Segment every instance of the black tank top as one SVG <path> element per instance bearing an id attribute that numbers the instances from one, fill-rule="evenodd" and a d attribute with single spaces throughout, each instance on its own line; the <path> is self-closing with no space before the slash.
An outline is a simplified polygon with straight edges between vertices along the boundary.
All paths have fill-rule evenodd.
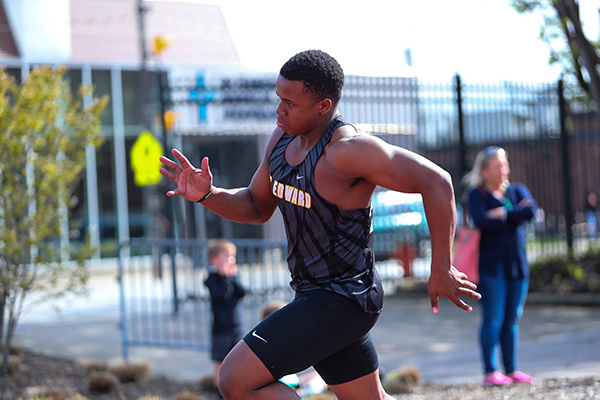
<path id="1" fill-rule="evenodd" d="M 367 313 L 376 314 L 382 310 L 383 291 L 378 273 L 374 267 L 374 258 L 372 248 L 372 207 L 342 211 L 335 205 L 321 197 L 317 192 L 314 180 L 315 167 L 334 131 L 347 123 L 339 115 L 328 126 L 320 139 L 309 152 L 300 164 L 293 166 L 289 165 L 285 158 L 285 150 L 294 137 L 285 132 L 275 146 L 269 158 L 269 165 L 272 192 L 283 216 L 288 242 L 288 263 L 292 278 L 290 285 L 297 292 L 320 289 L 332 291 L 352 299 Z"/>

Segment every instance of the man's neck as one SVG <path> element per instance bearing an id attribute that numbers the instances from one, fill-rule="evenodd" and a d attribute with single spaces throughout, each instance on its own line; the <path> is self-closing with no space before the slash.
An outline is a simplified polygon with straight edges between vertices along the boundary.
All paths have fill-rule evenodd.
<path id="1" fill-rule="evenodd" d="M 340 115 L 336 108 L 336 110 L 330 113 L 318 124 L 312 129 L 306 133 L 302 135 L 298 136 L 299 142 L 299 148 L 305 148 L 303 149 L 311 148 L 319 141 L 321 137 L 325 132 L 327 128 L 335 118 Z"/>

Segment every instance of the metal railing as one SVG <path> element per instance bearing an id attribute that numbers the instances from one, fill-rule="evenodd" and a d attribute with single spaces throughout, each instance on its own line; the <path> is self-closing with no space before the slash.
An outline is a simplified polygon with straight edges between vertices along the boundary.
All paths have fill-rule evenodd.
<path id="1" fill-rule="evenodd" d="M 491 144 L 506 148 L 511 166 L 511 181 L 525 183 L 540 207 L 535 230 L 544 233 L 536 238 L 541 242 L 542 252 L 553 253 L 559 250 L 574 253 L 578 215 L 582 213 L 585 194 L 589 190 L 600 192 L 600 126 L 598 114 L 593 110 L 565 100 L 563 82 L 537 83 L 515 82 L 477 83 L 464 82 L 458 75 L 452 81 L 428 83 L 414 78 L 381 78 L 348 76 L 339 108 L 346 119 L 361 131 L 376 135 L 387 141 L 422 154 L 449 172 L 452 176 L 459 209 L 465 202 L 465 190 L 460 180 L 471 167 L 478 151 Z M 258 78 L 203 80 L 201 85 L 194 80 L 185 83 L 173 81 L 167 89 L 171 94 L 167 105 L 183 115 L 187 112 L 194 115 L 174 128 L 173 132 L 194 152 L 203 137 L 223 131 L 232 124 L 258 135 L 267 135 L 272 130 L 277 99 L 274 93 L 274 76 L 263 76 Z M 228 110 L 246 110 L 262 110 L 251 118 L 244 116 L 227 116 Z M 218 126 L 211 126 L 211 117 Z M 205 122 L 199 120 L 200 116 L 206 116 Z M 240 140 L 234 134 L 230 140 Z M 415 243 L 415 248 L 420 249 L 420 243 Z"/>
<path id="2" fill-rule="evenodd" d="M 209 271 L 207 240 L 159 239 L 134 239 L 120 247 L 119 258 L 120 306 L 123 356 L 127 360 L 130 346 L 138 346 L 174 348 L 186 348 L 206 350 L 210 347 L 211 310 L 209 293 L 204 283 Z M 290 277 L 286 261 L 287 243 L 279 241 L 233 239 L 237 249 L 237 263 L 239 277 L 247 292 L 240 306 L 242 311 L 242 331 L 246 331 L 259 322 L 261 308 L 271 300 L 279 299 L 287 302 L 292 300 L 294 293 L 289 285 Z M 395 291 L 404 272 L 395 260 L 379 263 L 378 268 L 388 294 Z M 425 279 L 428 274 L 428 260 L 417 263 L 416 271 Z"/>

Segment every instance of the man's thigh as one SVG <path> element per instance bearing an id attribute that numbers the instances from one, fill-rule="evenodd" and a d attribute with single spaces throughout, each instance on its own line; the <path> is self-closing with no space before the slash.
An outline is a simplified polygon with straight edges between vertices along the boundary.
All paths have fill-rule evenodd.
<path id="1" fill-rule="evenodd" d="M 364 313 L 353 301 L 336 293 L 317 290 L 298 295 L 295 300 L 270 316 L 247 334 L 244 340 L 249 347 L 270 371 L 274 379 L 278 379 L 286 375 L 299 372 L 328 358 L 344 348 L 357 342 L 362 343 L 379 316 Z"/>
<path id="2" fill-rule="evenodd" d="M 244 341 L 240 341 L 228 354 L 221 365 L 219 374 L 221 380 L 229 382 L 234 382 L 236 386 L 249 389 L 256 389 L 267 385 L 275 381 L 272 375 L 262 362 L 251 350 Z"/>

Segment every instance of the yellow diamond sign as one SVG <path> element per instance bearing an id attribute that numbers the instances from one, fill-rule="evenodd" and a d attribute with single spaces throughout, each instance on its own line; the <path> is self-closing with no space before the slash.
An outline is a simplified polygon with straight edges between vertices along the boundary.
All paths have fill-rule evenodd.
<path id="1" fill-rule="evenodd" d="M 161 175 L 159 171 L 162 165 L 159 159 L 163 153 L 163 149 L 161 143 L 155 139 L 153 135 L 148 131 L 143 131 L 133 145 L 130 153 L 131 161 L 131 165 L 134 175 L 134 181 L 137 186 L 145 186 L 159 183 L 161 179 Z"/>

